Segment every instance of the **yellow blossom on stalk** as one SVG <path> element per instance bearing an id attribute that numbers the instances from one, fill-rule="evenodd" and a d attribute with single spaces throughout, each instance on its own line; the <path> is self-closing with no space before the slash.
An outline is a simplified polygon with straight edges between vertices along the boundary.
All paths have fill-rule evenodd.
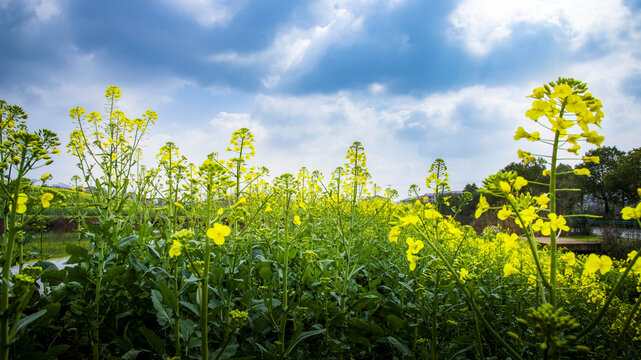
<path id="1" fill-rule="evenodd" d="M 518 127 L 518 128 L 514 137 L 514 140 L 518 141 L 522 138 L 525 138 L 530 141 L 536 141 L 540 140 L 540 133 L 538 132 L 529 133 L 525 131 L 522 127 Z"/>
<path id="2" fill-rule="evenodd" d="M 534 162 L 537 160 L 530 154 L 532 153 L 528 152 L 519 149 L 518 151 L 517 149 L 517 154 L 519 159 L 524 159 L 526 164 L 530 162 Z"/>
<path id="3" fill-rule="evenodd" d="M 460 280 L 464 282 L 468 276 L 469 274 L 468 270 L 464 268 L 461 268 L 459 273 L 460 279 Z"/>
<path id="4" fill-rule="evenodd" d="M 641 275 L 641 260 L 637 259 L 633 265 L 632 264 L 631 270 L 634 274 Z M 631 251 L 628 255 L 627 262 L 631 262 L 637 254 L 636 250 Z"/>
<path id="5" fill-rule="evenodd" d="M 576 155 L 578 155 L 578 150 L 582 149 L 580 148 L 582 147 L 576 144 L 566 150 L 569 152 L 571 152 L 575 154 Z"/>
<path id="6" fill-rule="evenodd" d="M 435 209 L 431 209 L 431 208 L 424 211 L 424 215 L 426 219 L 431 219 L 433 220 L 438 218 L 442 218 L 442 215 Z"/>
<path id="7" fill-rule="evenodd" d="M 500 183 L 499 183 L 501 191 L 505 193 L 509 193 L 511 192 L 511 188 L 510 184 L 504 181 L 500 181 Z"/>
<path id="8" fill-rule="evenodd" d="M 532 206 L 529 207 L 519 212 L 520 218 L 523 220 L 524 224 L 521 224 L 521 222 L 519 218 L 516 219 L 517 224 L 522 228 L 524 228 L 530 225 L 538 216 L 536 212 L 536 209 Z"/>
<path id="9" fill-rule="evenodd" d="M 174 202 L 174 206 L 182 210 L 185 210 L 184 206 L 178 202 Z"/>
<path id="10" fill-rule="evenodd" d="M 246 205 L 247 201 L 245 197 L 241 197 L 235 205 L 238 206 Z"/>
<path id="11" fill-rule="evenodd" d="M 567 265 L 572 266 L 576 263 L 576 257 L 574 253 L 573 252 L 569 252 L 567 253 L 566 253 L 560 257 L 560 260 L 566 263 Z"/>
<path id="12" fill-rule="evenodd" d="M 505 220 L 509 217 L 515 214 L 513 212 L 511 209 L 509 209 L 504 205 L 501 210 L 499 210 L 497 217 L 501 220 Z"/>
<path id="13" fill-rule="evenodd" d="M 596 145 L 600 147 L 605 138 L 604 136 L 600 136 L 596 131 L 587 131 L 583 133 L 582 132 L 581 136 L 585 137 L 587 142 Z"/>
<path id="14" fill-rule="evenodd" d="M 271 212 L 272 210 L 271 205 L 269 204 L 267 204 L 265 208 L 265 212 Z"/>
<path id="15" fill-rule="evenodd" d="M 598 156 L 584 156 L 582 159 L 585 163 L 592 162 L 599 164 L 600 162 L 600 157 Z"/>
<path id="16" fill-rule="evenodd" d="M 629 220 L 633 219 L 638 220 L 641 218 L 641 201 L 636 207 L 636 208 L 629 207 L 625 207 L 621 210 L 622 218 L 625 220 Z"/>
<path id="17" fill-rule="evenodd" d="M 414 271 L 416 267 L 417 263 L 417 262 L 419 259 L 419 257 L 408 252 L 406 255 L 407 255 L 407 258 L 410 264 L 409 265 L 410 271 Z"/>
<path id="18" fill-rule="evenodd" d="M 294 224 L 300 226 L 301 224 L 301 220 L 299 216 L 297 215 L 295 215 L 293 221 Z"/>
<path id="19" fill-rule="evenodd" d="M 410 237 L 406 238 L 406 242 L 409 246 L 407 252 L 412 254 L 416 254 L 424 247 L 424 243 L 420 240 L 414 240 L 414 238 Z"/>
<path id="20" fill-rule="evenodd" d="M 569 231 L 569 227 L 566 225 L 566 221 L 562 215 L 558 215 L 558 216 L 554 213 L 550 213 L 548 217 L 550 221 L 550 228 L 554 231 L 561 230 L 565 231 Z"/>
<path id="21" fill-rule="evenodd" d="M 603 274 L 605 274 L 610 271 L 612 266 L 612 262 L 611 258 L 606 255 L 599 256 L 595 254 L 590 254 L 586 262 L 585 263 L 584 272 L 589 274 L 599 271 Z"/>
<path id="22" fill-rule="evenodd" d="M 224 210 L 223 208 L 219 208 L 217 211 L 217 215 L 219 216 L 223 214 Z"/>
<path id="23" fill-rule="evenodd" d="M 399 226 L 393 226 L 390 230 L 388 237 L 389 241 L 392 242 L 397 242 L 401 231 Z"/>
<path id="24" fill-rule="evenodd" d="M 518 235 L 516 234 L 511 234 L 511 235 L 504 233 L 501 233 L 497 234 L 497 239 L 502 240 L 503 243 L 505 248 L 508 252 L 512 250 L 519 250 L 520 246 L 518 240 Z"/>
<path id="25" fill-rule="evenodd" d="M 42 205 L 43 208 L 47 208 L 50 207 L 50 202 L 54 197 L 54 195 L 50 193 L 44 193 L 40 198 Z"/>
<path id="26" fill-rule="evenodd" d="M 554 93 L 552 93 L 550 97 L 553 98 L 557 98 L 564 99 L 569 96 L 572 95 L 572 89 L 569 85 L 565 84 L 562 84 L 554 86 Z"/>
<path id="27" fill-rule="evenodd" d="M 542 209 L 546 209 L 548 204 L 550 200 L 547 194 L 543 194 L 537 197 L 536 198 L 537 205 L 539 205 Z"/>
<path id="28" fill-rule="evenodd" d="M 477 205 L 477 208 L 475 212 L 475 218 L 479 218 L 483 212 L 487 211 L 490 207 L 489 204 L 486 199 L 483 195 L 480 195 L 479 201 Z"/>
<path id="29" fill-rule="evenodd" d="M 206 233 L 207 237 L 214 240 L 215 245 L 221 245 L 225 242 L 225 237 L 229 235 L 232 230 L 227 226 L 219 223 L 215 223 L 213 228 L 209 228 Z"/>
<path id="30" fill-rule="evenodd" d="M 169 251 L 169 254 L 170 258 L 176 257 L 180 255 L 181 253 L 182 246 L 181 242 L 177 240 L 173 240 L 172 246 L 171 247 Z"/>
<path id="31" fill-rule="evenodd" d="M 299 205 L 303 210 L 306 210 L 307 209 L 307 205 L 302 201 L 301 202 L 300 200 Z"/>
<path id="32" fill-rule="evenodd" d="M 409 216 L 402 217 L 398 220 L 400 220 L 400 224 L 399 226 L 403 227 L 409 225 L 416 225 L 420 220 L 421 219 L 417 216 L 413 215 L 407 215 Z"/>
<path id="33" fill-rule="evenodd" d="M 548 178 L 551 174 L 551 171 L 546 169 L 547 170 L 543 170 L 542 173 L 543 176 L 548 176 Z"/>
<path id="34" fill-rule="evenodd" d="M 509 277 L 507 276 L 515 275 L 520 273 L 520 271 L 514 267 L 511 263 L 506 263 L 503 269 L 504 278 L 505 277 Z"/>
<path id="35" fill-rule="evenodd" d="M 48 173 L 41 176 L 41 181 L 43 181 L 43 182 L 51 178 L 52 176 L 52 175 Z"/>
<path id="36" fill-rule="evenodd" d="M 522 190 L 520 189 L 528 184 L 528 181 L 524 178 L 520 176 L 518 176 L 515 181 L 513 186 L 516 191 Z"/>
<path id="37" fill-rule="evenodd" d="M 573 172 L 575 175 L 582 176 L 590 176 L 591 174 L 589 169 L 585 168 L 576 168 L 578 169 L 574 169 Z"/>
<path id="38" fill-rule="evenodd" d="M 17 204 L 16 213 L 21 214 L 23 214 L 26 210 L 27 209 L 26 205 L 25 205 L 28 199 L 27 195 L 23 193 L 19 193 L 17 199 Z M 11 203 L 9 206 L 9 210 L 11 210 Z"/>
<path id="39" fill-rule="evenodd" d="M 533 90 L 533 94 L 528 96 L 537 99 L 541 99 L 544 95 L 546 90 L 545 89 L 544 87 L 540 87 Z"/>
<path id="40" fill-rule="evenodd" d="M 541 219 L 539 219 L 534 223 L 532 225 L 532 230 L 536 232 L 540 231 L 544 236 L 549 236 L 551 232 L 550 229 L 550 224 L 549 222 L 545 222 Z"/>

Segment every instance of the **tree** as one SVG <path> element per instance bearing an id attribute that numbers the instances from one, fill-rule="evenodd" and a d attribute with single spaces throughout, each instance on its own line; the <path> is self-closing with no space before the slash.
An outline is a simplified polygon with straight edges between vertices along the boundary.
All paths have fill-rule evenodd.
<path id="1" fill-rule="evenodd" d="M 606 186 L 604 180 L 607 174 L 615 170 L 617 166 L 617 160 L 626 153 L 614 147 L 605 146 L 587 152 L 585 156 L 598 156 L 600 160 L 598 163 L 594 162 L 583 163 L 575 166 L 575 169 L 584 168 L 590 170 L 590 176 L 580 176 L 578 182 L 584 194 L 590 195 L 598 199 L 603 201 L 605 216 L 607 217 L 611 215 L 611 206 L 617 199 L 617 193 L 610 187 Z"/>
<path id="2" fill-rule="evenodd" d="M 620 196 L 623 207 L 628 202 L 637 203 L 638 196 L 636 190 L 637 188 L 641 188 L 641 147 L 628 151 L 627 154 L 620 156 L 617 161 L 614 170 L 606 174 L 603 180 L 606 187 Z"/>
<path id="3" fill-rule="evenodd" d="M 538 158 L 536 161 L 527 163 L 521 162 L 517 163 L 513 162 L 508 165 L 500 171 L 507 172 L 514 171 L 519 175 L 531 182 L 532 181 L 543 183 L 549 182 L 549 178 L 543 175 L 543 170 L 546 170 L 546 166 L 547 162 L 542 158 Z M 534 184 L 529 184 L 522 188 L 522 192 L 526 193 L 528 192 L 533 195 L 539 195 L 548 189 L 546 187 Z"/>

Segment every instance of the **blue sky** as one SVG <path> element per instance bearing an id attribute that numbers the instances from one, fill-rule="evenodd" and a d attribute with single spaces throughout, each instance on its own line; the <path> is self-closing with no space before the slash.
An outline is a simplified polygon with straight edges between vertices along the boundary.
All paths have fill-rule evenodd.
<path id="1" fill-rule="evenodd" d="M 269 167 L 272 177 L 285 172 L 296 173 L 301 166 L 327 174 L 344 163 L 345 150 L 357 139 L 365 146 L 370 172 L 378 186 L 391 186 L 404 196 L 410 184 L 424 184 L 425 172 L 436 158 L 444 159 L 449 169 L 452 189 L 461 189 L 468 183 L 480 181 L 516 159 L 516 149 L 547 153 L 536 145 L 511 140 L 518 125 L 538 131 L 524 116 L 532 89 L 563 75 L 587 82 L 591 92 L 604 102 L 603 143 L 626 151 L 641 145 L 641 14 L 639 1 L 600 0 L 532 1 L 486 0 L 437 1 L 413 0 L 257 1 L 160 0 L 156 1 L 0 0 L 0 98 L 21 106 L 29 113 L 31 129 L 46 127 L 58 133 L 65 145 L 73 126 L 67 111 L 76 106 L 101 112 L 107 85 L 120 85 L 123 95 L 120 106 L 130 118 L 140 116 L 147 108 L 158 112 L 159 120 L 145 140 L 145 162 L 152 166 L 159 147 L 169 140 L 177 144 L 190 161 L 198 164 L 213 150 L 223 154 L 233 130 L 246 126 L 255 134 L 257 155 L 252 162 Z M 48 171 L 54 175 L 53 183 L 67 183 L 76 172 L 71 158 L 64 153 Z"/>

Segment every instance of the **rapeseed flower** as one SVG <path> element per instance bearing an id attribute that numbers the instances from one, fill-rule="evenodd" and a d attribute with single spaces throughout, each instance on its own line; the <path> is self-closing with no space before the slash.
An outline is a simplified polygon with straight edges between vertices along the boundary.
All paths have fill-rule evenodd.
<path id="1" fill-rule="evenodd" d="M 397 242 L 401 231 L 399 226 L 393 226 L 390 230 L 388 237 L 388 240 L 391 242 Z"/>
<path id="2" fill-rule="evenodd" d="M 549 217 L 550 223 L 550 228 L 554 231 L 556 232 L 558 230 L 569 231 L 569 227 L 566 225 L 566 221 L 562 215 L 558 215 L 558 216 L 554 213 L 550 213 L 548 217 Z"/>
<path id="3" fill-rule="evenodd" d="M 490 207 L 490 206 L 486 199 L 483 195 L 480 195 L 479 201 L 477 205 L 477 208 L 475 212 L 475 218 L 479 218 L 483 212 L 487 211 Z"/>
<path id="4" fill-rule="evenodd" d="M 511 263 L 506 263 L 503 269 L 504 278 L 505 277 L 509 277 L 507 276 L 515 275 L 520 273 L 520 271 L 514 267 Z"/>
<path id="5" fill-rule="evenodd" d="M 27 209 L 26 204 L 28 197 L 27 195 L 23 193 L 19 193 L 16 201 L 17 203 L 16 213 L 21 214 L 23 214 L 26 210 Z M 11 203 L 9 206 L 9 211 L 12 208 Z"/>
<path id="6" fill-rule="evenodd" d="M 402 217 L 398 220 L 400 220 L 400 224 L 399 226 L 403 227 L 409 225 L 416 225 L 420 220 L 421 219 L 417 216 L 413 215 L 407 215 L 409 216 Z"/>
<path id="7" fill-rule="evenodd" d="M 40 198 L 42 205 L 43 208 L 47 208 L 50 207 L 50 202 L 54 197 L 54 195 L 50 193 L 44 193 Z"/>
<path id="8" fill-rule="evenodd" d="M 417 263 L 417 262 L 419 259 L 419 257 L 408 252 L 407 254 L 407 258 L 409 262 L 409 265 L 410 271 L 414 271 L 416 267 Z"/>
<path id="9" fill-rule="evenodd" d="M 171 247 L 169 251 L 169 254 L 170 258 L 176 257 L 182 254 L 181 253 L 182 246 L 181 242 L 177 240 L 173 240 L 172 246 Z"/>
<path id="10" fill-rule="evenodd" d="M 409 254 L 416 254 L 424 247 L 424 243 L 420 240 L 413 240 L 415 239 L 411 237 L 407 237 L 406 242 L 409 246 L 407 252 Z"/>
<path id="11" fill-rule="evenodd" d="M 611 258 L 606 255 L 599 256 L 595 254 L 590 254 L 586 262 L 585 263 L 584 272 L 589 274 L 599 271 L 603 274 L 605 274 L 611 270 L 612 266 L 612 262 Z"/>
<path id="12" fill-rule="evenodd" d="M 467 269 L 463 268 L 461 268 L 459 274 L 460 280 L 464 282 L 468 276 L 469 275 L 469 271 Z"/>
<path id="13" fill-rule="evenodd" d="M 528 184 L 528 181 L 524 178 L 520 176 L 518 176 L 515 181 L 513 186 L 516 191 L 519 191 L 520 189 Z"/>
<path id="14" fill-rule="evenodd" d="M 576 168 L 578 169 L 574 169 L 573 172 L 575 175 L 582 176 L 590 176 L 591 174 L 589 169 L 585 168 Z"/>
<path id="15" fill-rule="evenodd" d="M 497 215 L 497 217 L 501 220 L 505 220 L 511 216 L 515 214 L 514 213 L 512 210 L 513 209 L 509 209 L 504 205 L 501 210 L 500 209 Z"/>
<path id="16" fill-rule="evenodd" d="M 504 181 L 500 181 L 499 185 L 502 192 L 506 193 L 510 193 L 511 192 L 511 188 L 510 184 Z"/>
<path id="17" fill-rule="evenodd" d="M 301 220 L 299 216 L 297 215 L 295 215 L 293 221 L 294 224 L 300 226 L 301 224 Z"/>
<path id="18" fill-rule="evenodd" d="M 219 223 L 215 223 L 213 228 L 209 228 L 206 233 L 206 236 L 213 240 L 216 245 L 221 245 L 225 242 L 225 237 L 229 235 L 232 230 L 227 226 Z"/>
<path id="19" fill-rule="evenodd" d="M 574 253 L 573 252 L 569 252 L 564 254 L 560 257 L 560 260 L 566 263 L 567 265 L 572 266 L 576 263 L 576 257 Z"/>
<path id="20" fill-rule="evenodd" d="M 621 210 L 622 218 L 625 220 L 629 220 L 633 219 L 638 220 L 641 218 L 641 201 L 636 207 L 636 208 L 629 207 L 625 207 Z"/>

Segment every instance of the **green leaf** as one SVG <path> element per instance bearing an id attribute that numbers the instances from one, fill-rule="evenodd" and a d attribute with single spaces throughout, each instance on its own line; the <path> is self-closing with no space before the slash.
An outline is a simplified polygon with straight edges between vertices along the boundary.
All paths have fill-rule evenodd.
<path id="1" fill-rule="evenodd" d="M 210 356 L 210 358 L 215 359 L 228 359 L 232 357 L 236 352 L 239 346 L 238 344 L 232 344 L 230 345 L 229 345 L 224 348 L 220 348 L 213 352 Z M 219 355 L 219 354 L 222 350 L 222 354 Z"/>
<path id="2" fill-rule="evenodd" d="M 391 345 L 404 355 L 407 356 L 412 356 L 412 352 L 403 344 L 398 340 L 392 336 L 388 336 L 387 339 Z"/>
<path id="3" fill-rule="evenodd" d="M 121 248 L 125 248 L 130 246 L 134 244 L 138 241 L 138 236 L 136 235 L 131 235 L 124 238 L 123 238 L 118 242 L 117 247 Z"/>
<path id="4" fill-rule="evenodd" d="M 171 320 L 173 313 L 170 308 L 169 310 L 163 306 L 162 296 L 160 292 L 156 290 L 151 290 L 151 297 L 154 309 L 156 310 L 156 315 L 159 325 L 164 326 L 168 324 Z"/>
<path id="5" fill-rule="evenodd" d="M 26 326 L 33 322 L 41 317 L 46 314 L 47 310 L 41 310 L 37 312 L 24 317 L 19 320 L 16 329 L 14 336 L 18 334 L 23 330 L 27 327 Z"/>
<path id="6" fill-rule="evenodd" d="M 139 350 L 132 349 L 123 354 L 122 359 L 127 360 L 132 360 L 136 359 L 136 358 L 141 351 Z"/>
<path id="7" fill-rule="evenodd" d="M 272 277 L 272 272 L 269 266 L 264 266 L 260 268 L 259 273 L 260 277 L 266 282 L 270 281 Z"/>
<path id="8" fill-rule="evenodd" d="M 90 258 L 88 250 L 86 248 L 73 244 L 67 244 L 65 248 L 66 252 L 73 257 L 80 258 L 80 259 L 88 261 Z"/>
<path id="9" fill-rule="evenodd" d="M 294 349 L 296 345 L 305 339 L 310 337 L 324 333 L 327 330 L 323 328 L 324 329 L 313 330 L 300 333 L 297 338 L 293 341 L 292 342 L 285 353 L 285 357 L 286 356 Z"/>
<path id="10" fill-rule="evenodd" d="M 143 327 L 139 327 L 139 330 L 145 338 L 149 344 L 159 355 L 164 356 L 166 352 L 165 347 L 165 341 L 159 337 L 151 330 L 147 328 Z"/>

